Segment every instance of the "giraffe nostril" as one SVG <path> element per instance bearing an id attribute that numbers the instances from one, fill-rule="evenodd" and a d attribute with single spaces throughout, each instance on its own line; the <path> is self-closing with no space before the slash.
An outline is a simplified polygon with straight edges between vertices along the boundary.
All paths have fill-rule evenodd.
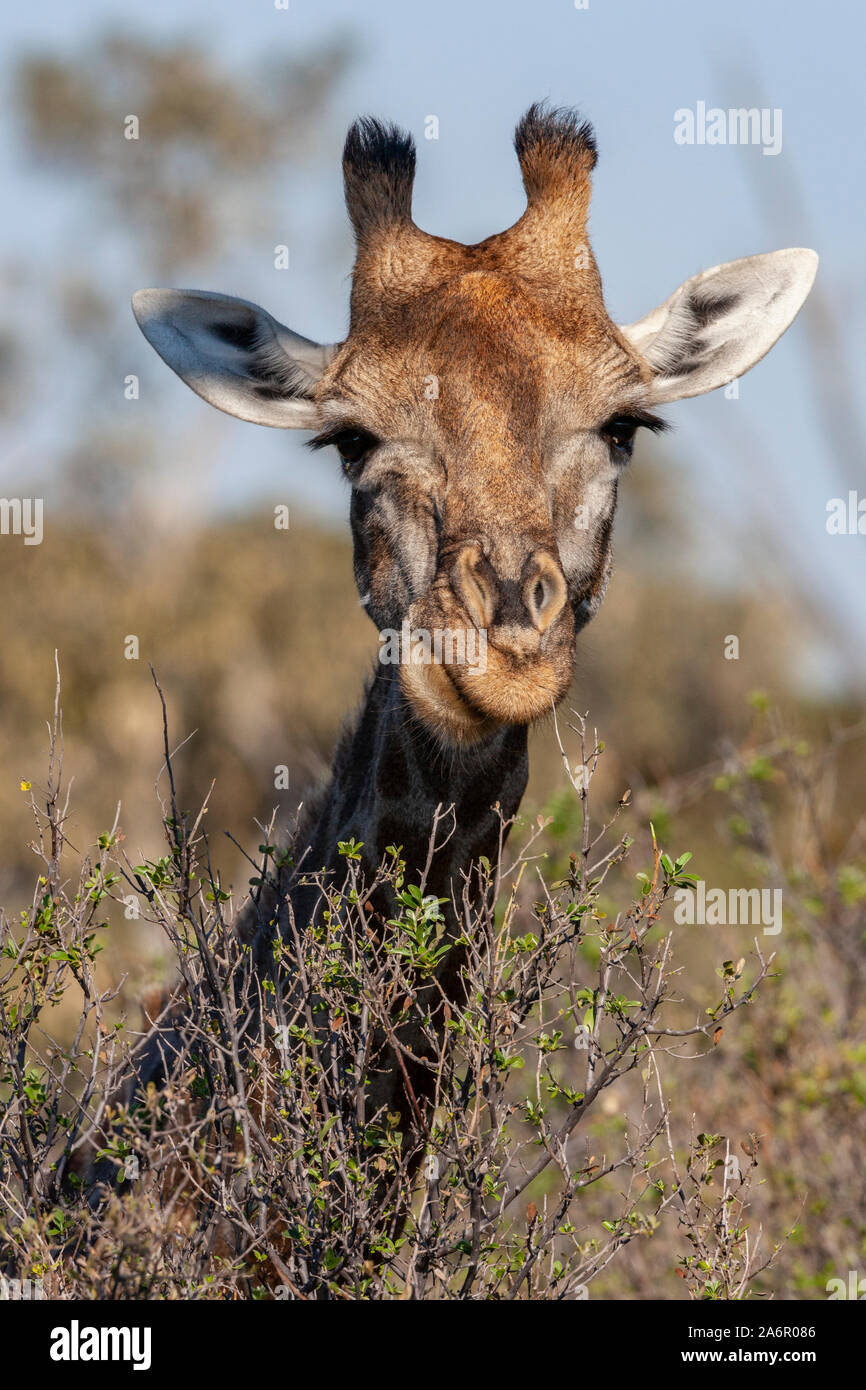
<path id="1" fill-rule="evenodd" d="M 540 552 L 533 557 L 531 570 L 524 587 L 524 600 L 533 625 L 539 633 L 544 633 L 563 609 L 567 594 L 565 582 L 559 567 L 547 552 Z"/>
<path id="2" fill-rule="evenodd" d="M 486 629 L 492 623 L 497 599 L 497 587 L 495 575 L 479 546 L 470 544 L 463 547 L 457 556 L 452 569 L 451 582 L 457 595 L 462 601 L 471 619 L 480 629 Z"/>

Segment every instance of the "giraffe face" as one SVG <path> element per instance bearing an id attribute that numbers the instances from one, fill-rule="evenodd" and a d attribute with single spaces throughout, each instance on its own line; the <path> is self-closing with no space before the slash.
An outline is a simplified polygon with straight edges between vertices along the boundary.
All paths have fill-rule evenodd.
<path id="1" fill-rule="evenodd" d="M 315 430 L 314 447 L 335 444 L 351 487 L 355 570 L 361 599 L 380 632 L 408 629 L 408 646 L 399 646 L 400 679 L 415 714 L 446 743 L 471 743 L 504 725 L 528 723 L 545 715 L 570 686 L 576 635 L 600 606 L 611 567 L 610 537 L 620 478 L 638 427 L 660 428 L 654 406 L 724 386 L 760 360 L 793 319 L 810 289 L 818 261 L 813 251 L 794 249 L 746 258 L 693 276 L 652 312 L 626 328 L 609 320 L 586 230 L 595 148 L 592 131 L 573 114 L 532 107 L 514 136 L 527 197 L 526 211 L 510 229 L 469 246 L 426 234 L 411 219 L 415 155 L 412 138 L 370 119 L 354 123 L 343 151 L 346 200 L 356 239 L 349 334 L 339 346 L 315 345 L 249 302 L 201 291 L 143 290 L 134 295 L 133 310 L 148 341 L 195 392 L 224 411 L 259 424 Z"/>
<path id="2" fill-rule="evenodd" d="M 400 676 L 407 696 L 426 724 L 448 741 L 471 742 L 501 724 L 527 723 L 548 714 L 572 680 L 576 634 L 597 611 L 610 574 L 612 525 L 618 484 L 639 425 L 661 423 L 646 408 L 647 389 L 641 362 L 594 301 L 584 306 L 579 332 L 563 337 L 548 310 L 506 268 L 482 269 L 457 252 L 452 279 L 401 303 L 399 341 L 388 318 L 357 326 L 319 383 L 316 394 L 323 425 L 312 444 L 335 446 L 352 489 L 351 516 L 357 589 L 381 635 L 408 627 L 416 640 L 399 646 Z"/>

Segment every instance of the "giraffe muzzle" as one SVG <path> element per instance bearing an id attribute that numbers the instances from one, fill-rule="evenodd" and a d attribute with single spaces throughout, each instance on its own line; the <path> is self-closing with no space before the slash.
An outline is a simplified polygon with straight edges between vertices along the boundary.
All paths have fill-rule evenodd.
<path id="1" fill-rule="evenodd" d="M 403 688 L 418 717 L 451 742 L 469 743 L 504 725 L 527 724 L 546 716 L 567 691 L 574 670 L 574 621 L 561 568 L 548 550 L 536 546 L 523 561 L 511 564 L 512 577 L 498 573 L 479 543 L 464 543 L 441 570 L 438 583 L 409 609 L 410 626 L 484 636 L 484 662 L 467 662 L 451 659 L 403 665 L 400 672 Z"/>
<path id="2" fill-rule="evenodd" d="M 530 657 L 539 651 L 543 637 L 563 613 L 567 600 L 567 586 L 560 567 L 546 548 L 537 548 L 528 555 L 516 579 L 498 575 L 492 563 L 477 543 L 469 543 L 461 548 L 452 563 L 450 577 L 451 590 L 466 612 L 471 622 L 486 633 L 495 646 L 519 658 Z"/>

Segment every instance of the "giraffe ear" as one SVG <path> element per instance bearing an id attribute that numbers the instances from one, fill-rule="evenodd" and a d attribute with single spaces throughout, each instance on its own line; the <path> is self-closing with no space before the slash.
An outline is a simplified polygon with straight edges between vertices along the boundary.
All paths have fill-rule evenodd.
<path id="1" fill-rule="evenodd" d="M 766 354 L 791 323 L 808 295 L 816 273 L 819 258 L 813 250 L 796 248 L 744 258 L 715 267 L 685 281 L 669 299 L 642 319 L 619 329 L 654 371 L 652 402 L 657 404 L 699 395 L 727 384 L 754 366 Z"/>
<path id="2" fill-rule="evenodd" d="M 312 395 L 313 388 L 337 350 L 336 346 L 321 346 L 291 331 L 258 306 L 237 298 L 208 292 L 145 288 L 133 295 L 133 312 L 144 335 L 166 363 L 204 400 L 232 415 L 254 423 L 281 428 L 317 428 L 319 421 Z"/>

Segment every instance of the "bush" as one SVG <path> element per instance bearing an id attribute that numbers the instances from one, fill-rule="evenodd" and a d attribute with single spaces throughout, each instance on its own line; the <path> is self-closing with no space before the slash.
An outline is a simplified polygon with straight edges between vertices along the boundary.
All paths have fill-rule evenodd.
<path id="1" fill-rule="evenodd" d="M 639 843 L 620 828 L 636 814 L 628 792 L 597 827 L 590 816 L 590 785 L 604 748 L 577 715 L 570 727 L 581 748 L 576 769 L 562 750 L 571 799 L 512 833 L 520 847 L 474 866 L 451 905 L 427 894 L 425 880 L 389 846 L 373 883 L 364 881 L 356 842 L 340 845 L 346 876 L 339 885 L 313 873 L 321 908 L 313 922 L 293 919 L 258 967 L 248 933 L 234 929 L 232 901 L 213 863 L 204 814 L 179 811 L 165 729 L 168 799 L 162 808 L 167 852 L 133 865 L 116 822 L 69 879 L 58 702 L 45 792 L 31 798 L 43 867 L 30 909 L 0 925 L 0 1080 L 6 1101 L 0 1122 L 0 1264 L 8 1278 L 41 1280 L 48 1297 L 70 1298 L 580 1299 L 610 1287 L 610 1268 L 629 1280 L 635 1243 L 660 1244 L 673 1279 L 667 1295 L 737 1299 L 761 1291 L 790 1224 L 765 1248 L 748 1212 L 760 1140 L 746 1137 L 740 1159 L 732 1138 L 700 1129 L 669 1097 L 684 1062 L 707 1056 L 721 1074 L 726 1021 L 753 1002 L 776 968 L 757 940 L 748 957 L 718 963 L 715 989 L 699 1012 L 683 1002 L 672 912 L 675 895 L 695 883 L 688 854 L 668 855 L 651 826 Z M 166 933 L 178 979 L 139 1032 L 112 1014 L 119 987 L 100 988 L 96 967 L 115 909 L 132 904 Z M 759 766 L 733 753 L 707 776 L 737 800 L 741 839 L 761 823 L 766 839 L 777 758 L 797 755 L 784 739 Z M 253 893 L 292 870 L 292 846 L 277 848 L 271 828 L 260 848 Z M 74 996 L 77 1025 L 62 1045 L 51 1037 L 51 1011 Z M 391 887 L 395 909 L 388 923 L 371 921 L 365 901 L 381 884 Z M 863 896 L 850 864 L 840 876 L 839 904 L 856 918 Z M 646 844 L 645 866 L 630 891 L 624 862 Z M 704 1092 L 701 1110 L 711 1124 L 720 1106 Z M 615 1086 L 622 1108 L 615 1121 L 608 1101 Z M 461 980 L 460 990 L 443 990 L 446 975 Z M 778 873 L 765 852 L 764 873 Z"/>

